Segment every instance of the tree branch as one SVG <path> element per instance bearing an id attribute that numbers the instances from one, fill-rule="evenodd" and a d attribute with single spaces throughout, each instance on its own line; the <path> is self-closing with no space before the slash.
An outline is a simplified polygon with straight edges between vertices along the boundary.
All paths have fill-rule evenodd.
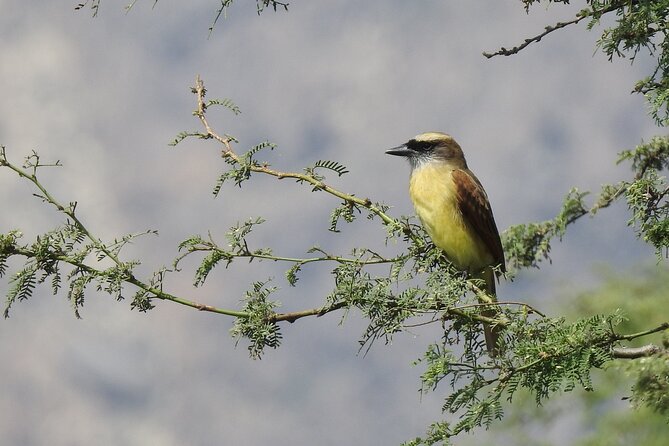
<path id="1" fill-rule="evenodd" d="M 267 260 L 278 262 L 284 262 L 302 265 L 319 262 L 334 262 L 342 264 L 347 263 L 366 265 L 374 265 L 390 263 L 395 263 L 406 259 L 408 254 L 400 255 L 390 258 L 384 257 L 370 250 L 364 252 L 370 255 L 365 258 L 359 258 L 345 257 L 331 254 L 319 248 L 313 247 L 309 252 L 319 252 L 324 255 L 317 257 L 295 257 L 279 256 L 259 251 L 251 251 L 246 245 L 240 251 L 223 249 L 213 239 L 210 234 L 208 242 L 195 243 L 187 245 L 185 253 L 178 256 L 173 263 L 176 267 L 185 258 L 194 253 L 216 252 L 226 259 L 231 261 L 236 258 Z"/>
<path id="2" fill-rule="evenodd" d="M 663 349 L 656 345 L 652 344 L 650 344 L 640 347 L 633 348 L 621 347 L 616 347 L 612 348 L 612 354 L 614 358 L 623 359 L 635 359 L 657 355 L 661 353 L 668 354 L 667 350 Z"/>
<path id="3" fill-rule="evenodd" d="M 658 326 L 647 330 L 631 334 L 625 335 L 616 335 L 614 339 L 617 340 L 625 340 L 629 341 L 641 337 L 660 332 L 664 331 L 669 330 L 669 322 L 664 322 Z"/>
<path id="4" fill-rule="evenodd" d="M 370 199 L 364 199 L 338 190 L 328 185 L 311 175 L 292 172 L 283 172 L 269 168 L 267 165 L 260 165 L 251 163 L 248 167 L 250 171 L 261 173 L 276 177 L 278 179 L 291 178 L 311 184 L 315 190 L 322 190 L 347 202 L 366 208 L 374 214 L 381 218 L 384 224 L 391 226 L 399 226 L 398 221 L 386 214 L 378 207 L 373 204 Z M 228 136 L 223 137 L 213 130 L 206 117 L 206 112 L 207 106 L 204 99 L 206 92 L 204 84 L 199 75 L 196 78 L 196 84 L 192 91 L 197 95 L 198 109 L 193 113 L 198 117 L 205 129 L 206 134 L 199 136 L 205 139 L 214 139 L 223 145 L 225 149 L 222 154 L 223 158 L 230 158 L 240 165 L 244 165 L 243 161 L 234 151 L 230 144 L 235 139 Z"/>
<path id="5" fill-rule="evenodd" d="M 594 11 L 586 9 L 579 12 L 574 19 L 564 22 L 558 22 L 554 25 L 546 26 L 543 32 L 532 37 L 525 39 L 523 43 L 510 49 L 507 49 L 503 47 L 493 53 L 483 52 L 483 56 L 489 59 L 496 56 L 509 56 L 517 54 L 531 44 L 540 42 L 544 37 L 551 33 L 570 25 L 576 24 L 587 18 L 595 16 L 600 16 L 613 11 L 624 6 L 620 4 L 614 4 L 600 11 Z"/>
<path id="6" fill-rule="evenodd" d="M 350 305 L 346 302 L 341 301 L 331 305 L 319 308 L 287 313 L 276 313 L 269 318 L 270 322 L 277 322 L 286 321 L 292 323 L 304 317 L 315 316 L 320 317 L 326 314 L 343 308 Z"/>
<path id="7" fill-rule="evenodd" d="M 124 281 L 137 287 L 151 294 L 155 298 L 169 301 L 193 308 L 202 311 L 216 313 L 241 318 L 249 317 L 249 313 L 219 308 L 214 306 L 203 304 L 190 300 L 176 296 L 153 287 L 135 278 L 132 274 L 128 274 L 124 279 Z M 78 261 L 68 256 L 51 253 L 50 258 L 54 260 L 61 261 L 76 267 L 86 272 L 92 273 L 98 276 L 104 276 L 104 271 L 92 267 L 80 261 Z M 33 251 L 17 247 L 7 254 L 14 255 L 20 255 L 29 258 L 36 258 L 38 254 Z"/>

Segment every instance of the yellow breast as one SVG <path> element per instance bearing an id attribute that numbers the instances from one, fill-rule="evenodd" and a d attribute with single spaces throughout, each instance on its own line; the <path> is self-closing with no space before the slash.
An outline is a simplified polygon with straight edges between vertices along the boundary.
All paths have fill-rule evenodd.
<path id="1" fill-rule="evenodd" d="M 436 246 L 444 250 L 449 258 L 458 268 L 471 272 L 477 271 L 493 263 L 492 257 L 481 240 L 466 223 L 458 207 L 457 201 L 456 188 L 451 175 L 452 170 L 451 166 L 429 163 L 418 167 L 413 170 L 410 181 L 410 193 L 417 215 Z"/>

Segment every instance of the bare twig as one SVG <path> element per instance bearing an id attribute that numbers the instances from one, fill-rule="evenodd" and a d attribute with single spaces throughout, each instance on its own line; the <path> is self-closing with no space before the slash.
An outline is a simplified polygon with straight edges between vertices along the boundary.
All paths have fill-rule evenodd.
<path id="1" fill-rule="evenodd" d="M 295 312 L 285 313 L 276 313 L 269 318 L 271 322 L 277 322 L 286 321 L 292 323 L 304 317 L 315 316 L 319 317 L 331 312 L 344 308 L 349 304 L 342 301 L 328 306 Z"/>
<path id="2" fill-rule="evenodd" d="M 626 335 L 616 335 L 614 339 L 617 340 L 627 340 L 627 341 L 652 334 L 664 331 L 669 330 L 669 322 L 664 322 L 658 326 L 650 329 L 639 332 Z"/>
<path id="3" fill-rule="evenodd" d="M 623 5 L 617 3 L 599 11 L 594 11 L 585 9 L 579 12 L 574 19 L 564 22 L 558 22 L 554 25 L 546 26 L 543 32 L 532 37 L 525 39 L 523 43 L 510 49 L 507 49 L 503 47 L 493 53 L 483 52 L 483 56 L 489 59 L 496 56 L 509 56 L 517 54 L 528 46 L 533 43 L 537 43 L 549 34 L 570 25 L 576 24 L 585 19 L 590 17 L 602 15 L 623 7 Z"/>

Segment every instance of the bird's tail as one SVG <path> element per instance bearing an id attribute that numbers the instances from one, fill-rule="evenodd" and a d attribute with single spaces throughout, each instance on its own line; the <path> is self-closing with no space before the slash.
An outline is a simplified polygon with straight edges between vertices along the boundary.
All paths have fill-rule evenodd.
<path id="1" fill-rule="evenodd" d="M 500 347 L 498 343 L 501 331 L 501 327 L 497 325 L 491 325 L 487 323 L 483 323 L 485 341 L 488 352 L 493 357 L 498 356 L 500 352 Z M 497 301 L 496 297 L 495 274 L 492 267 L 488 267 L 475 277 L 482 280 L 486 283 L 484 289 L 487 295 L 493 302 Z M 500 312 L 496 305 L 481 311 L 481 315 L 490 318 L 496 318 Z M 482 303 L 490 303 L 485 300 L 480 298 L 479 301 Z"/>

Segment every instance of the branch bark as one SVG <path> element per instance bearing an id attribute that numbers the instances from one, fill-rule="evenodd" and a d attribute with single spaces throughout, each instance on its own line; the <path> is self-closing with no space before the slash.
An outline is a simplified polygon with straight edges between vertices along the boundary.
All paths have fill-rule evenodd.
<path id="1" fill-rule="evenodd" d="M 554 25 L 546 26 L 543 32 L 532 37 L 525 39 L 523 43 L 510 49 L 502 47 L 498 50 L 492 53 L 487 52 L 483 52 L 483 56 L 489 59 L 496 56 L 510 56 L 518 53 L 533 43 L 537 43 L 542 40 L 542 38 L 553 32 L 573 24 L 576 24 L 585 19 L 595 16 L 600 16 L 606 14 L 623 7 L 625 5 L 619 4 L 614 4 L 600 11 L 596 11 L 584 9 L 578 13 L 574 19 L 564 22 L 558 22 Z"/>
<path id="2" fill-rule="evenodd" d="M 614 358 L 623 359 L 636 359 L 640 358 L 653 356 L 661 354 L 669 354 L 667 350 L 653 344 L 649 344 L 641 347 L 632 348 L 622 347 L 615 347 L 611 350 Z"/>

